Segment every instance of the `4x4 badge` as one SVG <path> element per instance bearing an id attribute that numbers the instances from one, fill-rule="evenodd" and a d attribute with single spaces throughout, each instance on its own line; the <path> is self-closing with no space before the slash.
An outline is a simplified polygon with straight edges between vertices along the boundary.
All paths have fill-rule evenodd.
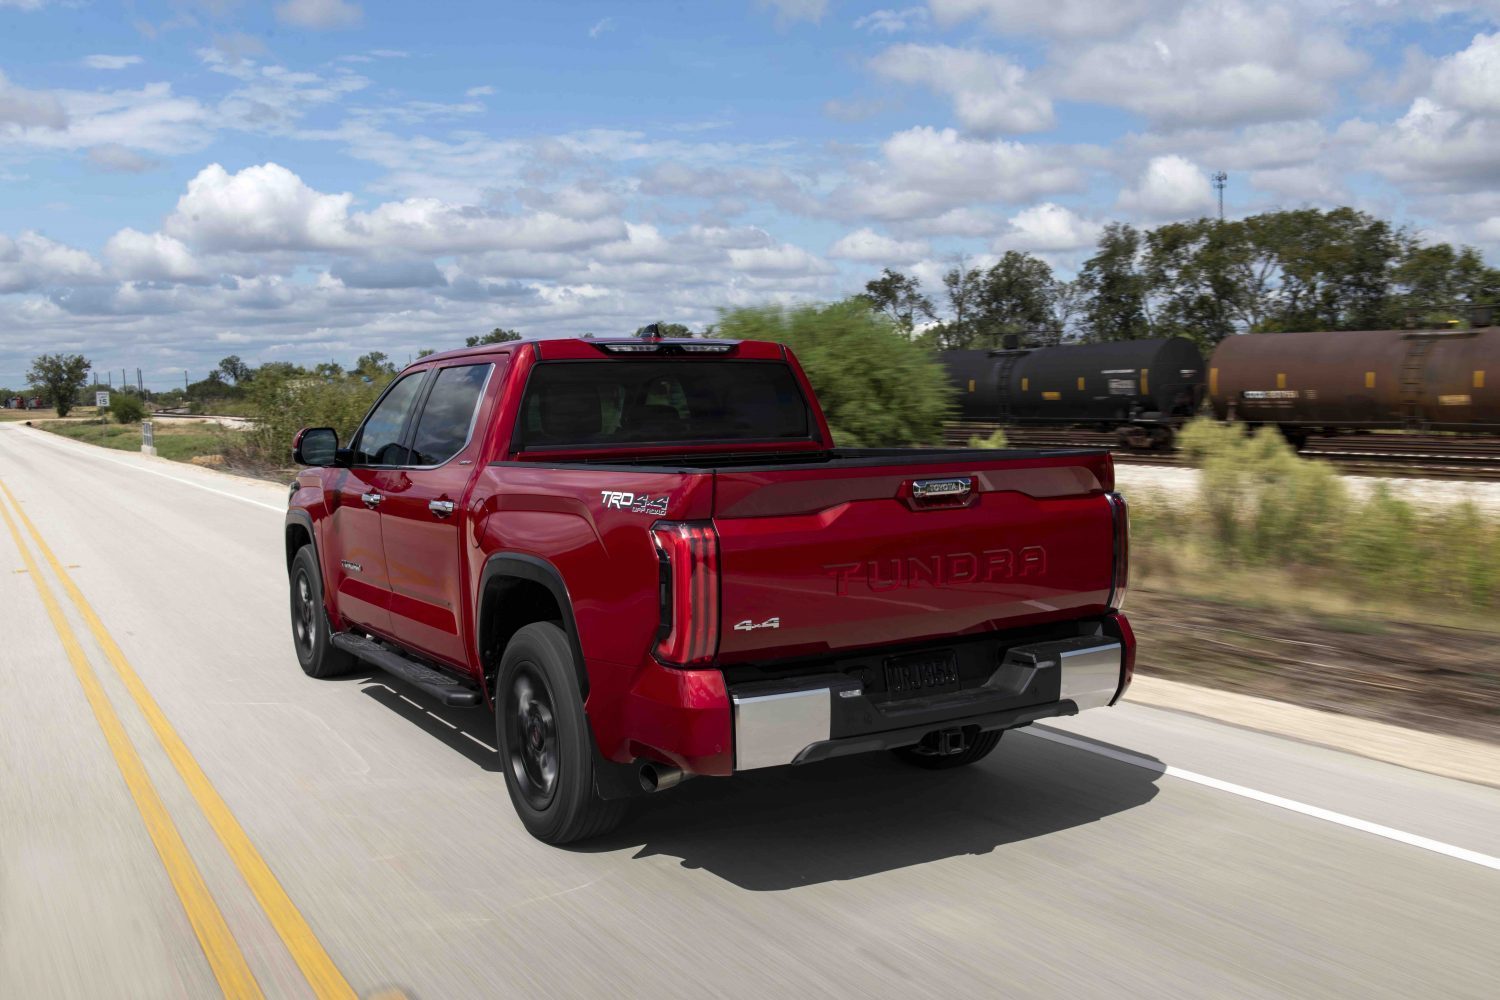
<path id="1" fill-rule="evenodd" d="M 756 623 L 751 620 L 745 620 L 738 623 L 733 628 L 738 631 L 752 631 L 760 629 L 780 629 L 780 616 L 770 618 L 760 623 Z"/>

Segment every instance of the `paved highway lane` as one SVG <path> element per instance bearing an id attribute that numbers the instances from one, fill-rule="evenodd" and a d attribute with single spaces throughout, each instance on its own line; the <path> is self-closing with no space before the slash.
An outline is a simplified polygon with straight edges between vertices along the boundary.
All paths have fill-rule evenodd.
<path id="1" fill-rule="evenodd" d="M 644 803 L 633 823 L 601 842 L 563 851 L 530 841 L 514 817 L 495 766 L 491 719 L 481 710 L 435 709 L 427 697 L 377 673 L 318 683 L 300 674 L 290 647 L 280 535 L 285 489 L 77 444 L 12 425 L 0 425 L 0 494 L 37 571 L 0 527 L 0 997 L 209 997 L 225 989 L 90 705 L 33 577 L 50 591 L 262 994 L 273 997 L 403 994 L 410 997 L 803 995 L 1492 996 L 1500 967 L 1500 870 L 1500 793 L 1173 713 L 1129 705 L 1007 737 L 992 758 L 965 773 L 928 775 L 879 756 L 722 781 L 700 780 Z M 67 593 L 64 575 L 97 614 L 97 630 Z M 9 496 L 58 559 L 52 569 Z M 1389 827 L 1383 836 L 1343 824 L 1344 816 Z M 268 903 L 267 874 L 284 893 L 282 909 Z M 141 688 L 161 712 L 155 724 L 138 701 Z M 168 755 L 162 724 L 189 760 Z M 1310 816 L 1273 797 L 1332 811 Z M 141 683 L 134 695 L 111 652 Z"/>

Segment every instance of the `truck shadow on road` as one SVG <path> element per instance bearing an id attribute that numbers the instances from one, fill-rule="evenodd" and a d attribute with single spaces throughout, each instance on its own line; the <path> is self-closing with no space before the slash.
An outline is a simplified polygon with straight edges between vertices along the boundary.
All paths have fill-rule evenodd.
<path id="1" fill-rule="evenodd" d="M 1155 797 L 1160 771 L 1126 764 L 1014 731 L 985 762 L 950 772 L 921 772 L 885 753 L 742 775 L 730 780 L 699 779 L 639 803 L 631 821 L 614 834 L 574 849 L 599 852 L 638 847 L 636 857 L 667 856 L 680 858 L 684 868 L 705 871 L 749 891 L 775 891 L 857 878 L 963 855 L 989 854 L 1014 844 L 1079 827 L 1143 805 Z"/>
<path id="2" fill-rule="evenodd" d="M 589 853 L 635 849 L 635 858 L 678 857 L 686 870 L 701 870 L 750 891 L 776 891 L 858 878 L 959 856 L 990 854 L 1009 846 L 1093 823 L 1148 803 L 1156 794 L 1160 770 L 1124 763 L 1018 731 L 1007 734 L 995 752 L 982 763 L 948 772 L 924 772 L 883 753 L 743 774 L 730 779 L 701 778 L 634 803 L 630 819 L 617 832 L 569 849 Z M 497 753 L 493 751 L 493 717 L 487 709 L 436 706 L 431 697 L 383 674 L 354 674 L 364 694 L 402 716 L 476 766 L 495 773 L 496 796 L 506 796 Z"/>

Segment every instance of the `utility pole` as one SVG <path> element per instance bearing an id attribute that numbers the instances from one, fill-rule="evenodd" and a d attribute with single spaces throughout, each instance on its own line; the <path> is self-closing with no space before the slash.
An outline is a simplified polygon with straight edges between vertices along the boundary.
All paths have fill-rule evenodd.
<path id="1" fill-rule="evenodd" d="M 188 371 L 184 369 L 184 389 L 186 393 L 189 387 L 189 380 Z"/>
<path id="2" fill-rule="evenodd" d="M 1217 191 L 1218 201 L 1218 213 L 1220 222 L 1224 221 L 1224 193 L 1227 182 L 1228 176 L 1226 172 L 1221 170 L 1216 172 L 1212 176 L 1212 182 L 1214 187 Z"/>
<path id="3" fill-rule="evenodd" d="M 141 368 L 136 368 L 137 380 L 137 387 L 142 396 L 144 396 L 144 388 Z"/>

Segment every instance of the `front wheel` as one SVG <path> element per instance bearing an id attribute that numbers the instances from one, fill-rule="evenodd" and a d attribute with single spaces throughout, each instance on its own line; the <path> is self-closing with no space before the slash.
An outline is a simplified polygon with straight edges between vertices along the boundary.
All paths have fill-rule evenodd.
<path id="1" fill-rule="evenodd" d="M 563 630 L 550 623 L 535 623 L 518 630 L 506 646 L 495 684 L 497 741 L 507 787 L 516 812 L 530 834 L 548 844 L 563 844 L 600 835 L 617 826 L 624 818 L 627 802 L 602 800 L 595 789 L 593 745 L 577 685 L 572 652 Z"/>
<path id="2" fill-rule="evenodd" d="M 975 733 L 959 751 L 948 753 L 940 753 L 925 742 L 909 747 L 898 748 L 892 751 L 897 757 L 906 762 L 925 769 L 942 770 L 964 766 L 975 763 L 989 755 L 997 747 L 1002 735 L 1002 729 Z"/>
<path id="3" fill-rule="evenodd" d="M 316 678 L 327 678 L 346 673 L 354 668 L 356 661 L 352 655 L 333 646 L 323 605 L 321 577 L 311 544 L 300 547 L 289 570 L 291 621 L 295 651 L 304 674 Z"/>

